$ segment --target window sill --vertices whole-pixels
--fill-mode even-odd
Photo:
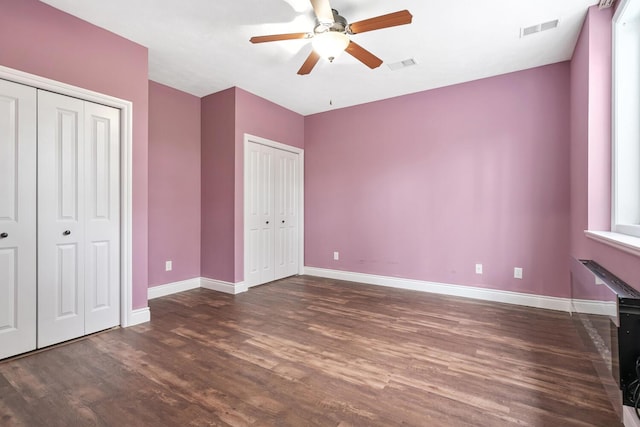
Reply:
[[[585,235],[589,238],[613,247],[631,254],[640,257],[640,238],[638,237],[612,232],[598,231],[593,231],[585,230]]]

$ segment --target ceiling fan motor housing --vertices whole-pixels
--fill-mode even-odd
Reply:
[[[319,34],[324,33],[328,31],[346,33],[348,25],[347,19],[340,15],[336,9],[332,9],[334,21],[333,23],[325,23],[316,18],[316,26],[314,29],[314,34]]]

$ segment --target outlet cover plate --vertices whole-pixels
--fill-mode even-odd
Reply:
[[[518,279],[522,279],[523,275],[523,269],[518,267],[515,267],[514,270],[514,278]]]

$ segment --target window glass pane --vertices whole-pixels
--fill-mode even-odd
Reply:
[[[613,106],[614,110],[613,125],[614,129],[613,178],[614,187],[613,214],[613,231],[640,236],[640,6],[640,2],[628,1],[622,3],[614,21],[614,64],[613,83],[614,99]]]

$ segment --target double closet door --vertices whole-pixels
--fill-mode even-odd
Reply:
[[[245,283],[250,287],[297,274],[299,259],[299,209],[300,199],[299,176],[299,154],[267,146],[259,143],[249,142],[247,146],[245,184]]]
[[[0,80],[0,359],[71,339],[115,326],[120,323],[120,137],[119,110],[109,107]]]

